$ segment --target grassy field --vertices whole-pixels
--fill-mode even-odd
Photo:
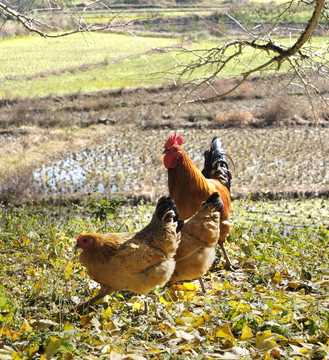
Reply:
[[[171,7],[133,8],[128,8],[124,10],[118,10],[114,7],[108,12],[96,9],[86,13],[85,20],[91,23],[100,23],[108,21],[114,18],[123,22],[127,22],[139,20],[146,20],[145,29],[152,26],[152,21],[160,19],[173,21],[172,26],[174,26],[176,20],[195,16],[195,21],[198,22],[201,17],[206,17],[213,18],[214,25],[218,20],[218,15],[223,23],[227,12],[239,21],[249,25],[253,25],[262,21],[270,21],[286,8],[288,8],[284,1],[280,0],[272,3],[256,1],[248,2],[243,2],[235,4],[226,2],[222,2],[216,5],[200,7],[200,4],[188,7],[183,6],[170,8]],[[301,7],[296,4],[282,16],[282,21],[285,21],[296,24],[306,22],[310,17],[310,12],[305,6]]]
[[[265,4],[243,2],[236,4],[217,2],[213,7],[205,6],[190,6],[172,7],[119,9],[111,11],[91,7],[85,14],[87,21],[94,22],[107,21],[106,14],[112,18],[117,10],[119,18],[129,21],[138,17],[146,17],[148,21],[132,23],[126,28],[121,28],[122,33],[101,33],[81,34],[49,40],[35,36],[21,37],[3,39],[0,43],[0,54],[2,61],[0,72],[0,80],[2,84],[0,91],[0,99],[12,99],[31,96],[42,96],[125,88],[157,86],[161,84],[175,83],[179,81],[182,69],[193,61],[199,61],[203,63],[206,56],[211,56],[207,66],[197,67],[190,73],[185,74],[183,80],[200,78],[215,71],[220,64],[238,50],[238,46],[220,49],[226,42],[236,38],[246,39],[249,30],[243,31],[226,13],[247,27],[257,29],[260,24],[265,27],[283,11],[277,37],[273,34],[273,41],[281,46],[289,46],[295,41],[299,28],[306,24],[311,13],[310,9],[299,4],[293,4],[284,11],[285,6],[281,2]],[[220,72],[220,77],[234,77],[266,62],[271,54],[263,53],[246,48]],[[305,50],[310,46],[318,52],[319,60],[324,62],[328,54],[324,51],[326,37],[314,36],[311,43],[305,45]],[[127,34],[126,30],[139,34],[148,34],[139,38]],[[283,63],[280,68],[280,72],[287,70],[287,64]],[[50,14],[46,12],[40,14],[45,21]],[[268,69],[267,73],[278,70],[275,63],[273,69]],[[290,28],[288,32],[281,32],[286,27]],[[180,51],[180,46],[188,51]],[[50,15],[58,16],[56,12]]]
[[[75,35],[50,41],[39,37],[26,37],[3,40],[0,45],[0,53],[4,60],[0,73],[2,87],[0,96],[10,98],[22,96],[43,96],[51,94],[66,93],[127,86],[136,86],[141,77],[145,75],[146,67],[150,73],[150,67],[144,60],[144,66],[140,71],[140,77],[137,69],[141,62],[133,64],[131,57],[140,58],[139,54],[147,53],[150,49],[143,40],[152,47],[161,47],[172,46],[177,43],[177,39],[147,37],[140,41],[131,36],[101,33],[88,35]],[[133,73],[135,78],[129,81]],[[123,79],[128,78],[127,83]],[[24,57],[20,56],[24,52]],[[109,85],[113,82],[113,86]]]
[[[2,84],[0,91],[0,98],[14,99],[18,97],[54,95],[110,89],[145,87],[171,83],[179,79],[181,70],[192,61],[199,59],[211,52],[203,49],[213,49],[214,56],[224,59],[230,56],[238,47],[227,50],[224,55],[219,51],[215,56],[216,48],[221,44],[216,40],[204,40],[190,43],[177,38],[171,38],[149,37],[138,39],[128,35],[99,33],[88,35],[76,35],[54,40],[47,40],[37,37],[26,37],[3,40],[0,44],[0,55],[2,59],[2,66],[0,70],[0,80]],[[221,72],[221,76],[230,77],[266,62],[269,58],[256,51],[246,49],[237,59]],[[193,71],[193,78],[201,77],[215,70],[217,65],[210,65]],[[319,37],[312,40],[312,46],[319,49],[326,39]],[[178,51],[174,46],[181,46],[194,51]],[[289,44],[293,39],[280,39],[281,45]],[[154,50],[162,48],[170,50],[165,52]],[[288,68],[283,64],[280,71],[284,71]]]
[[[161,8],[139,9],[127,9],[123,11],[116,10],[112,10],[112,14],[107,14],[100,10],[95,10],[91,12],[87,13],[85,18],[87,22],[92,23],[106,22],[113,18],[113,14],[115,14],[116,14],[116,19],[120,19],[122,21],[132,21],[149,19],[151,21],[157,17],[173,19],[178,18],[185,16],[189,17],[194,15],[203,16],[209,16],[219,9],[217,8],[206,8],[202,10],[196,5],[194,9],[193,7],[187,8],[182,7],[176,8]]]

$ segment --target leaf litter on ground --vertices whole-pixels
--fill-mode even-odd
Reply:
[[[218,250],[219,261],[215,269],[204,277],[206,293],[201,293],[198,281],[176,284],[172,288],[156,289],[151,294],[156,303],[156,310],[151,296],[138,296],[124,291],[105,298],[84,314],[77,314],[75,310],[78,304],[97,291],[99,285],[89,280],[73,251],[76,235],[85,231],[124,231],[128,219],[121,220],[109,229],[98,219],[75,215],[70,218],[54,218],[48,211],[39,209],[34,214],[27,208],[2,209],[0,216],[1,235],[0,246],[2,256],[0,262],[0,359],[225,359],[329,359],[329,305],[328,228],[321,225],[314,227],[287,226],[281,223],[246,220],[250,203],[244,207],[240,203],[239,214],[228,240],[228,252],[239,268],[236,272],[226,272]],[[129,224],[131,229],[138,228],[138,222]],[[149,212],[145,211],[139,216],[149,218]],[[149,310],[145,314],[145,301]]]

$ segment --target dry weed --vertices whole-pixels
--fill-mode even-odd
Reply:
[[[306,121],[310,123],[327,126],[329,122],[329,106],[325,103],[314,106],[316,107],[308,106],[304,107],[301,113],[301,117]]]
[[[19,101],[19,102],[13,105],[12,112],[12,116],[8,123],[8,126],[12,125],[15,126],[19,126],[23,125],[28,121],[29,113],[29,107],[28,102],[24,101]]]
[[[232,126],[237,127],[249,125],[253,124],[255,121],[255,119],[251,111],[247,110],[238,110],[234,108],[232,110],[228,112],[220,113],[216,114],[214,120],[215,124],[226,126]]]
[[[281,122],[281,121],[293,118],[295,115],[295,105],[292,101],[282,97],[272,101],[265,106],[259,116],[263,119],[264,125],[269,126],[275,125]]]
[[[221,99],[235,99],[239,100],[246,99],[259,99],[263,97],[260,89],[257,83],[251,80],[246,81],[233,92],[223,96],[221,95],[226,93],[236,85],[236,80],[228,79],[217,79],[212,83],[212,87],[206,87],[201,93],[201,97],[206,98],[210,98],[216,96],[220,96]]]

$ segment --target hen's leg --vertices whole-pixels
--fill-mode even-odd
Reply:
[[[113,292],[111,288],[102,285],[100,290],[98,294],[94,297],[81,304],[78,306],[76,311],[79,313],[84,311],[84,310],[89,308],[93,303],[101,299],[105,296],[110,294]]]
[[[205,295],[206,292],[204,284],[202,277],[198,278],[203,294],[204,293]]]
[[[144,310],[143,314],[145,315],[149,315],[149,298],[151,298],[153,302],[154,312],[154,314],[156,321],[160,320],[160,318],[158,314],[157,307],[157,295],[155,294],[150,294],[147,296],[149,297],[144,300]]]

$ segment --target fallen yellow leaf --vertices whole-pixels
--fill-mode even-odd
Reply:
[[[257,349],[262,350],[269,350],[277,346],[278,346],[275,340],[275,336],[272,334],[271,330],[265,330],[264,332],[256,334],[256,339],[255,344]]]
[[[147,349],[147,354],[152,354],[150,355],[154,354],[158,354],[162,352],[157,348],[153,347]]]
[[[264,358],[264,360],[274,360],[274,359],[270,354],[266,354]]]
[[[135,302],[132,307],[132,309],[139,311],[140,310],[142,305],[138,302]]]
[[[301,283],[293,282],[288,282],[288,286],[293,289],[296,289],[300,284]]]
[[[231,331],[230,327],[231,326],[227,323],[218,328],[217,332],[216,333],[216,337],[219,338],[223,338],[227,339],[232,343],[236,345],[237,345],[236,341]]]
[[[66,266],[65,269],[65,279],[68,280],[72,274],[73,272],[74,263],[72,262]]]
[[[199,285],[197,284],[187,283],[183,283],[182,288],[183,289],[191,291],[198,291],[199,289]]]
[[[91,321],[91,319],[92,317],[88,315],[82,315],[80,318],[81,323],[83,328],[85,328]]]
[[[205,314],[205,315],[198,317],[193,325],[194,328],[204,325],[207,320],[208,322],[209,316],[210,318],[209,314]]]
[[[11,354],[12,360],[23,360],[19,355],[18,353],[13,353]]]
[[[10,324],[6,324],[4,327],[0,328],[0,338],[4,337],[5,338],[7,337],[13,339],[11,340],[15,340],[21,336],[21,334],[10,329]]]
[[[106,330],[112,330],[117,329],[117,327],[114,322],[110,319],[103,322],[103,328]]]
[[[241,340],[243,341],[246,340],[253,338],[253,334],[251,328],[245,323],[244,322],[242,329],[242,333],[240,339]]]
[[[111,316],[112,314],[112,310],[110,306],[109,306],[101,316],[102,319],[105,319]]]
[[[54,356],[60,349],[61,344],[59,339],[54,336],[52,336],[49,340],[46,347],[45,353],[48,359]]]
[[[29,357],[30,357],[35,354],[38,350],[39,349],[39,345],[35,344],[33,344],[29,347],[28,352],[29,350]]]
[[[162,303],[166,304],[170,304],[171,302],[166,301],[164,298],[164,297],[161,296],[159,299],[159,302]]]
[[[186,325],[184,321],[182,319],[178,318],[176,318],[175,321],[176,324],[185,326]]]
[[[20,329],[20,331],[24,334],[28,332],[31,332],[32,330],[32,328],[29,323],[25,320],[24,321]]]
[[[66,321],[64,325],[64,326],[63,330],[65,331],[72,330],[74,329],[73,325],[67,321]]]
[[[302,347],[299,351],[301,354],[306,355],[308,352],[309,354],[309,349],[305,348],[307,347]]]
[[[273,277],[272,276],[272,281],[275,283],[280,283],[282,281],[282,277],[280,273],[278,272],[277,271]]]
[[[166,322],[160,322],[158,325],[159,329],[160,329],[165,332],[171,334],[175,333],[175,328],[171,326],[171,325]]]
[[[32,277],[34,277],[36,274],[36,272],[34,268],[29,268],[27,272],[28,275]]]
[[[229,290],[233,290],[233,288],[231,284],[227,281],[224,281],[223,288],[224,289]]]

